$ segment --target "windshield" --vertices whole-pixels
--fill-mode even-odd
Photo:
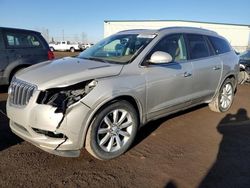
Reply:
[[[250,50],[248,50],[240,54],[240,58],[243,58],[250,59]]]
[[[127,34],[122,34],[120,35],[114,35],[104,39],[95,45],[79,54],[79,58],[87,59],[105,62],[116,63],[121,63],[123,64],[131,62],[142,50],[155,36],[156,35],[149,35]]]

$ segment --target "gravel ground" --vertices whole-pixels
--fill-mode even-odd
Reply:
[[[10,187],[157,187],[178,188],[209,187],[213,188],[220,187],[250,187],[250,121],[249,117],[250,103],[250,85],[243,85],[238,87],[238,91],[233,105],[229,112],[222,114],[211,112],[208,107],[204,105],[155,121],[149,123],[140,130],[136,141],[132,148],[122,156],[116,159],[109,161],[100,161],[95,159],[91,156],[83,149],[79,158],[65,158],[51,155],[20,139],[11,132],[8,126],[8,121],[6,117],[0,113],[0,186],[5,188]],[[5,111],[5,104],[7,88],[1,86],[0,93],[0,109]],[[59,53],[63,56],[68,53]]]

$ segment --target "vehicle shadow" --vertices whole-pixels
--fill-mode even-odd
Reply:
[[[166,188],[177,188],[177,185],[174,183],[176,182],[170,181],[163,187]]]
[[[187,113],[190,112],[197,110],[206,106],[208,105],[206,104],[203,104],[190,108],[189,109],[178,112],[164,117],[153,121],[151,121],[145,125],[144,125],[140,128],[138,132],[135,140],[131,147],[134,147],[144,140],[146,138],[157,129],[166,121],[173,118]]]
[[[217,127],[218,132],[223,135],[222,141],[221,141],[216,161],[206,176],[202,181],[199,186],[201,188],[208,188],[230,187],[250,187],[250,124],[250,120],[245,109],[239,109],[236,114],[227,114],[220,122]]]
[[[22,142],[22,139],[21,139],[13,134],[10,129],[8,123],[8,118],[3,114],[6,114],[6,110],[5,109],[6,102],[4,101],[0,101],[0,151],[1,151],[9,147],[17,144]]]

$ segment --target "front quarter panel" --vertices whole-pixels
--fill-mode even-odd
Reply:
[[[88,106],[94,111],[96,111],[102,107],[104,105],[109,102],[118,97],[125,96],[129,96],[134,98],[136,102],[140,112],[141,117],[145,112],[145,80],[143,76],[139,75],[123,75],[118,76],[105,78],[98,80],[98,84],[97,85],[88,95],[83,98],[81,102],[82,102]],[[142,120],[142,117],[139,118]]]

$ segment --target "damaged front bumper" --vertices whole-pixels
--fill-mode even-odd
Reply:
[[[68,157],[76,157],[80,155],[80,150],[83,146],[82,141],[84,138],[83,132],[86,120],[90,113],[90,108],[80,102],[74,104],[68,108],[65,114],[59,113],[55,113],[55,107],[49,106],[51,105],[37,104],[34,99],[38,96],[33,95],[28,105],[24,108],[20,108],[13,106],[7,100],[7,113],[10,120],[10,127],[13,132],[25,140],[33,144],[43,150],[50,153],[61,156]]]

